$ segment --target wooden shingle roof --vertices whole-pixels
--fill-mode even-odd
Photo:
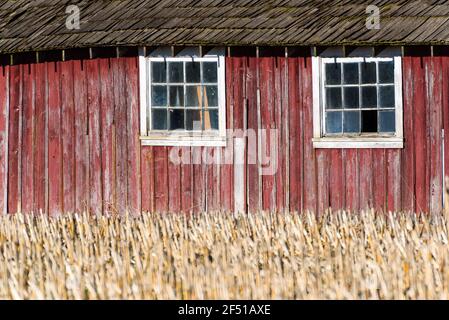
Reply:
[[[449,44],[449,1],[401,0],[392,1],[378,0],[233,0],[80,0],[76,1],[58,0],[0,0],[0,53],[97,46],[134,45],[283,45],[318,45]],[[79,5],[81,22],[79,30],[68,30],[65,23],[67,18],[66,7],[71,4]],[[366,7],[372,4],[377,5],[381,11],[380,30],[366,28]]]

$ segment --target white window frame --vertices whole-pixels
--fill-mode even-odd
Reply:
[[[389,58],[377,57],[366,57],[324,58],[326,57],[312,57],[313,98],[313,148],[404,148],[403,137],[403,105],[402,82],[402,61],[401,57],[393,57]],[[386,61],[394,60],[395,112],[395,121],[396,131],[394,135],[368,134],[356,135],[326,136],[324,129],[325,110],[324,109],[324,64],[327,62],[363,62]]]
[[[142,146],[201,146],[222,147],[226,147],[226,100],[225,89],[226,85],[225,80],[225,59],[224,55],[217,55],[201,57],[159,57],[145,56],[142,47],[139,51],[139,77],[140,99],[140,138]],[[192,61],[198,62],[203,61],[214,61],[218,62],[217,76],[218,84],[218,123],[219,127],[218,130],[204,131],[198,131],[176,130],[172,131],[152,130],[150,126],[151,122],[151,62],[155,61],[179,62]]]

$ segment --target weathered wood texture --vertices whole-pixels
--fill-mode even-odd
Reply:
[[[442,140],[442,129],[449,130],[449,57],[407,57],[403,59],[405,149],[313,149],[312,144],[312,71],[310,57],[226,57],[226,121],[228,129],[234,129],[234,137],[230,138],[226,148],[196,147],[140,147],[139,136],[138,66],[136,58],[103,59],[11,66],[3,67],[0,76],[0,214],[33,211],[57,215],[64,212],[89,210],[95,214],[151,211],[188,213],[219,210],[228,211],[288,210],[297,212],[308,210],[320,213],[329,208],[356,210],[372,207],[381,211],[403,210],[408,211],[438,212],[442,206],[442,166],[449,173],[449,161],[443,159],[443,152],[449,156],[449,138]]]

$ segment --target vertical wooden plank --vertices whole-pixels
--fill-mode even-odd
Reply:
[[[415,187],[414,192],[416,199],[415,209],[419,212],[427,212],[428,206],[428,190],[426,187],[427,159],[427,129],[425,95],[425,77],[424,60],[425,58],[419,57],[413,57],[413,71],[414,93],[414,131],[415,177]]]
[[[128,205],[127,193],[128,191],[128,178],[127,153],[128,149],[127,144],[127,117],[126,94],[126,81],[124,60],[120,58],[115,59],[111,59],[111,66],[113,71],[114,89],[114,97],[115,109],[114,113],[115,133],[115,156],[116,198],[117,210],[119,214],[123,215],[127,213]]]
[[[246,69],[247,105],[248,130],[251,135],[248,137],[247,165],[247,181],[248,203],[248,211],[253,213],[258,211],[259,207],[259,190],[258,165],[259,161],[258,156],[258,147],[259,149],[257,138],[259,127],[258,129],[257,112],[257,58],[253,57],[248,57],[248,66]]]
[[[34,156],[34,124],[35,102],[34,92],[35,88],[34,81],[35,74],[34,69],[34,65],[23,65],[23,88],[22,99],[23,103],[22,108],[22,142],[20,146],[21,150],[21,182],[22,180],[20,194],[22,201],[22,212],[27,213],[32,213],[34,205],[34,178],[33,174]]]
[[[60,63],[47,63],[48,85],[48,168],[48,201],[49,213],[52,217],[61,214],[63,209],[63,190],[62,155],[61,126],[61,104],[60,81]]]
[[[9,111],[9,66],[4,66],[0,68],[0,215],[6,214],[8,209],[8,139],[8,133]]]
[[[271,154],[272,147],[271,142],[271,136],[272,132],[269,130],[273,127],[274,93],[274,58],[270,57],[260,58],[260,84],[261,106],[261,113],[262,127],[265,131],[263,137],[261,146],[262,152],[262,156],[261,161],[264,168],[269,167],[274,158],[277,155]],[[262,178],[262,204],[263,210],[273,210],[275,207],[275,180],[273,175],[265,173]]]
[[[345,201],[346,209],[355,212],[359,211],[359,175],[357,151],[356,149],[344,149],[344,161],[345,183]]]
[[[387,169],[387,209],[388,211],[395,212],[402,210],[402,199],[401,195],[403,194],[401,187],[401,150],[395,149],[386,149]]]
[[[359,196],[360,210],[365,210],[373,208],[373,159],[372,155],[373,153],[373,149],[358,149],[358,167],[360,171],[359,176]]]
[[[245,156],[244,152],[245,148],[245,139],[241,138],[235,138],[234,149],[234,210],[237,212],[244,213],[246,210],[245,199],[246,201],[245,192],[245,176],[244,172],[245,166]]]
[[[218,170],[216,169],[218,166],[215,159],[216,154],[217,150],[215,148],[209,147],[206,152],[206,165],[205,163],[206,169],[206,198],[207,202],[206,206],[208,211],[216,211],[220,209],[218,203],[219,193],[217,193],[217,187],[218,181],[217,176]],[[243,195],[245,197],[245,189]]]
[[[114,89],[113,74],[109,63],[109,59],[100,59],[99,63],[100,73],[100,93],[101,97],[100,101],[101,145],[101,155],[102,185],[103,211],[105,214],[109,214],[113,213],[116,207],[114,189],[115,191],[114,166],[114,152],[113,148],[114,144],[114,134],[113,130],[114,120]]]
[[[133,58],[124,58],[126,74],[126,97],[127,119],[127,136],[128,182],[128,198],[129,212],[134,215],[140,214],[141,210],[141,185],[140,162],[140,141],[139,137],[140,133],[140,122],[139,117],[140,113],[138,100],[139,98],[139,74],[137,58],[131,57]]]
[[[143,212],[150,212],[154,211],[153,200],[152,179],[154,178],[153,164],[152,147],[142,147],[141,152],[141,170],[142,196],[141,194],[142,200],[142,204],[141,204]]]
[[[338,149],[331,149],[329,157],[330,157],[329,168],[329,199],[330,207],[334,210],[340,210],[344,208],[344,186],[343,169],[342,150]]]
[[[168,178],[167,147],[153,147],[154,161],[154,187],[155,209],[157,212],[164,213],[168,212],[169,208],[169,182]]]
[[[415,132],[415,125],[414,121],[415,117],[415,99],[414,101],[415,90],[414,71],[415,73],[414,61],[417,58],[407,57],[403,57],[403,86],[404,90],[403,105],[404,137],[404,147],[402,151],[402,157],[401,168],[402,172],[401,176],[402,185],[401,189],[402,193],[402,210],[410,212],[415,212],[415,144],[414,140]]]
[[[88,130],[89,136],[88,140],[89,146],[89,186],[90,200],[89,207],[91,213],[97,215],[103,213],[102,184],[101,159],[101,134],[100,111],[100,78],[98,61],[94,60],[89,60],[85,62],[87,77],[87,84],[88,114]],[[121,161],[125,161],[126,158],[121,158]]]
[[[191,147],[183,147],[181,153],[182,151],[182,157],[185,158],[185,162],[181,163],[181,209],[183,213],[192,213],[193,203],[192,199],[193,199],[192,181],[193,177],[192,174],[192,170],[193,166],[191,162]]]
[[[277,211],[283,211],[285,208],[285,200],[286,184],[285,162],[286,138],[285,140],[283,121],[284,108],[283,93],[281,79],[284,75],[284,58],[279,57],[275,57],[276,61],[275,67],[274,88],[275,103],[274,108],[274,126],[277,131],[277,135],[276,144],[277,154],[271,156],[275,158],[277,170],[275,176],[275,196],[276,204],[275,206]]]
[[[301,78],[302,74],[298,73],[299,69],[298,64],[298,58],[288,58],[288,71],[289,115],[289,130],[290,152],[289,166],[290,170],[289,174],[290,180],[290,210],[300,212],[302,211],[302,191],[302,169],[301,165],[304,154],[303,149],[303,131],[304,127],[301,121],[301,113],[303,113],[301,95],[302,91]]]
[[[205,173],[204,168],[205,164],[203,164],[203,147],[192,147],[193,174],[193,208],[194,212],[204,212],[205,208]],[[230,170],[230,174],[232,174],[232,170]],[[233,195],[227,195],[230,197]]]
[[[321,215],[325,213],[326,210],[330,208],[330,198],[329,200],[330,192],[330,187],[331,189],[330,182],[329,170],[330,164],[330,154],[329,150],[323,149],[317,149],[316,152],[317,183],[317,191],[316,195],[317,207],[317,214]]]
[[[373,208],[378,212],[384,212],[386,208],[387,182],[387,161],[385,153],[385,149],[373,149],[373,204]]]
[[[61,62],[61,84],[62,122],[62,133],[63,155],[63,197],[64,201],[63,206],[64,213],[73,213],[76,207],[75,198],[75,140],[75,120],[74,99],[75,101],[73,61]]]
[[[443,182],[444,184],[447,176],[449,178],[449,57],[445,56],[442,59],[442,101],[443,105],[442,112],[444,132],[444,158],[443,156],[444,164],[443,162],[445,178]],[[448,185],[444,187],[449,187]]]
[[[170,158],[170,155],[167,159],[168,165],[168,211],[171,213],[179,213],[181,210],[181,168],[180,164],[172,162]],[[178,147],[168,147],[167,149],[169,155],[174,150]]]
[[[76,94],[76,99],[74,99],[74,105],[75,119],[74,123],[75,127],[75,210],[80,213],[88,210],[89,196],[89,178],[88,174],[89,160],[88,149],[89,145],[88,140],[88,104],[87,97],[88,93],[87,86],[87,75],[85,62],[78,60],[73,62],[74,84],[74,91]]]
[[[442,212],[442,206],[443,202],[442,195],[442,170],[443,166],[442,161],[442,142],[441,131],[443,127],[442,124],[442,111],[443,107],[442,100],[442,62],[441,57],[432,57],[428,67],[428,93],[429,123],[428,123],[430,134],[429,140],[430,154],[429,160],[430,166],[429,197],[429,205],[430,213],[439,214]]]
[[[317,182],[317,170],[316,166],[318,162],[315,158],[315,151],[313,148],[312,139],[313,135],[312,84],[312,66],[311,57],[299,58],[299,72],[301,73],[302,93],[302,107],[304,119],[303,121],[304,135],[304,182],[302,186],[303,190],[302,190],[304,197],[304,210],[308,210],[313,212],[317,212],[318,208],[317,198],[316,198],[319,180]]]

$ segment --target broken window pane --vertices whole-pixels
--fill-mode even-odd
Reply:
[[[183,62],[169,62],[169,81],[173,83],[179,83],[184,82]]]
[[[194,130],[198,131],[202,129],[201,118],[201,110],[187,110],[185,111],[186,121],[186,129],[189,130]]]
[[[218,107],[218,87],[216,86],[205,86],[205,96],[204,94],[205,99],[204,103],[204,107]]]
[[[201,64],[198,62],[186,62],[186,82],[189,83],[200,83],[201,81],[201,69],[200,71]]]
[[[334,112],[335,111],[328,111],[330,112],[326,112],[326,132],[331,134],[338,133],[342,133],[342,112],[338,111]]]
[[[326,80],[326,84],[329,85],[340,85],[341,83],[341,64],[339,63],[327,63],[326,65],[325,63]]]
[[[199,85],[197,86],[186,86],[186,107],[198,107],[200,106],[201,96],[201,86]]]
[[[182,109],[170,109],[169,112],[169,121],[170,125],[169,129],[171,130],[184,129],[184,110]]]
[[[163,62],[152,62],[151,67],[152,78],[152,82],[159,83],[165,83],[166,81],[166,64]]]
[[[379,131],[383,133],[393,133],[396,131],[395,128],[395,112],[393,111],[382,111],[380,112],[379,113]]]
[[[184,106],[184,87],[182,86],[170,86],[169,89],[169,104],[171,107]]]
[[[151,103],[152,106],[167,106],[167,87],[165,86],[152,86]]]
[[[379,107],[382,108],[394,108],[395,106],[395,97],[394,86],[380,86],[379,89],[379,99],[380,99],[379,103]]]
[[[359,84],[359,72],[358,68],[359,64],[357,63],[344,63],[343,66],[344,79],[343,83],[346,84]]]
[[[217,67],[217,63],[215,62],[203,62],[203,82],[206,83],[217,83],[218,76]]]
[[[370,62],[368,63],[362,63],[361,66],[362,81],[360,82],[363,84],[373,84],[377,82],[376,75],[376,63],[374,62]]]
[[[358,111],[346,111],[348,112],[344,112],[344,127],[343,131],[346,133],[359,133],[360,131],[360,112]]]
[[[394,64],[393,60],[388,62],[379,62],[379,83],[394,83]]]
[[[152,129],[157,130],[166,130],[167,128],[167,109],[152,109]]]
[[[373,110],[363,110],[362,113],[362,126],[361,131],[364,133],[373,133],[377,132],[377,111]]]
[[[326,88],[326,108],[329,109],[340,109],[342,106],[342,102],[341,89],[342,88],[339,87],[335,88]]]
[[[344,108],[358,108],[359,106],[359,87],[345,87],[344,90]]]
[[[365,108],[377,108],[377,88],[374,86],[366,86],[368,87],[363,87],[361,88],[362,92],[362,107]]]

